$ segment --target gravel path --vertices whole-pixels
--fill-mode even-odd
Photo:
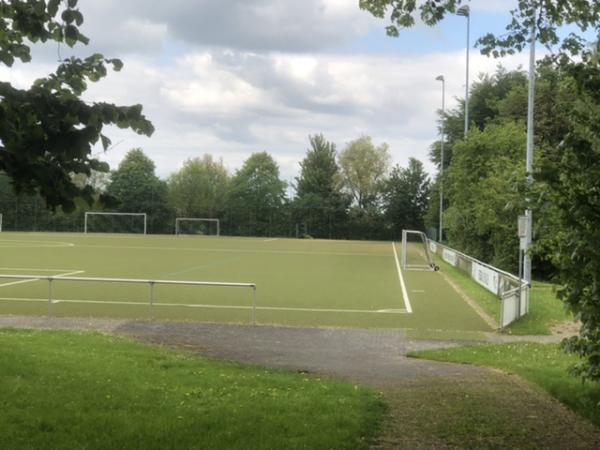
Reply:
[[[401,331],[385,330],[304,328],[169,322],[97,319],[52,318],[24,316],[0,316],[0,327],[94,330],[127,336],[150,343],[179,347],[213,358],[271,367],[311,372],[382,387],[402,379],[421,379],[425,377],[461,377],[481,370],[474,367],[412,359],[405,356],[408,352],[424,349],[457,346],[455,342],[416,340],[407,339]]]
[[[402,380],[429,377],[458,377],[471,376],[486,371],[475,367],[407,358],[406,354],[412,351],[434,348],[445,348],[458,346],[459,342],[409,339],[401,330],[314,328],[194,323],[106,319],[57,318],[0,315],[0,327],[58,329],[93,330],[127,336],[150,343],[179,347],[213,358],[271,367],[318,373],[380,387]],[[550,336],[532,337],[499,335],[490,332],[486,337],[489,342],[511,342],[518,341],[557,342],[561,337]]]

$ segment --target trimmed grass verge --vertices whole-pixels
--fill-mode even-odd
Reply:
[[[21,449],[125,448],[130,449],[301,449],[367,449],[385,408],[380,394],[360,386],[299,374],[206,360],[189,354],[149,346],[125,339],[94,333],[78,333],[59,331],[1,330],[0,338],[0,448]]]
[[[579,379],[568,375],[568,369],[578,361],[576,357],[565,353],[555,344],[521,343],[513,344],[485,345],[455,348],[444,350],[431,350],[412,353],[408,356],[439,361],[471,364],[495,368],[519,375],[542,388],[575,411],[600,426],[600,384],[584,383]]]
[[[507,327],[505,331],[510,334],[521,335],[551,335],[551,325],[572,320],[572,316],[567,313],[564,309],[563,303],[557,299],[552,283],[533,282],[531,293],[529,314]],[[493,294],[478,284],[468,275],[444,261],[440,256],[434,255],[437,264],[466,294],[480,305],[485,312],[497,320],[500,316],[500,300]]]

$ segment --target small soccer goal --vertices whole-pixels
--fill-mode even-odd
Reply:
[[[431,271],[438,270],[438,268],[434,263],[430,253],[425,233],[413,230],[402,230],[402,250],[401,254],[402,266],[403,270],[420,270]]]
[[[86,212],[84,219],[84,233],[118,233],[147,234],[147,217],[146,213],[128,213],[106,212]]]
[[[175,234],[179,235],[220,236],[220,220],[215,218],[176,218],[175,225]]]
[[[0,213],[0,232],[2,232],[2,229],[3,217],[2,213]]]

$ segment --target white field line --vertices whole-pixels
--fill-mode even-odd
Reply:
[[[49,248],[72,247],[76,245],[70,242],[54,241],[21,240],[0,239],[0,247],[5,248],[43,248]],[[3,245],[5,244],[14,244],[12,245]]]
[[[279,238],[271,238],[267,239],[265,239],[261,242],[270,242],[279,240]]]
[[[298,255],[333,256],[354,256],[387,258],[389,254],[342,252],[301,251],[269,250],[233,249],[203,248],[175,247],[140,246],[119,246],[97,245],[87,245],[77,245],[77,247],[84,248],[96,248],[126,250],[154,250],[185,251],[208,252],[241,253],[258,254],[262,253],[267,254]]]
[[[4,287],[38,281],[44,277],[44,274],[39,278],[35,278],[5,283],[0,284],[0,287]],[[63,277],[80,274],[86,272],[82,270],[77,270],[75,271],[60,273],[54,276],[56,278]],[[65,269],[23,269],[26,270],[53,271],[63,270]],[[3,269],[6,270],[8,268]],[[16,270],[18,269],[13,269]]]
[[[58,268],[54,269],[40,268],[25,268],[5,267],[0,267],[0,270],[19,271],[30,271],[51,272],[59,272],[59,273],[72,271],[75,269],[64,269]],[[65,276],[67,275],[62,275]]]
[[[405,282],[402,273],[395,245],[395,242],[392,242],[392,247],[394,255],[396,267],[402,291],[405,307],[405,308],[408,313],[412,313],[412,309],[406,288]]]
[[[372,314],[405,314],[408,312],[403,309],[391,309],[371,310],[349,309],[303,308],[281,307],[257,306],[256,310],[288,311],[307,312],[355,313]],[[100,304],[117,305],[149,306],[149,302],[123,301],[83,300],[63,299],[53,299],[52,304],[65,303]],[[161,302],[154,302],[152,306],[173,306],[195,308],[226,309],[232,309],[251,310],[252,306],[223,305],[205,304],[188,304]],[[48,299],[38,298],[34,298],[0,297],[2,301],[48,302]]]

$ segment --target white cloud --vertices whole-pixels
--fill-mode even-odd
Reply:
[[[406,164],[409,157],[417,157],[433,170],[428,161],[428,147],[436,137],[436,111],[440,106],[440,86],[434,77],[443,73],[447,82],[447,106],[456,106],[455,96],[462,97],[464,92],[464,51],[445,53],[425,53],[419,56],[368,53],[356,54],[334,53],[332,49],[347,39],[354,39],[374,25],[381,28],[383,24],[359,9],[355,1],[339,0],[259,0],[185,1],[155,2],[103,0],[82,3],[90,36],[106,55],[117,56],[127,52],[124,69],[91,86],[85,97],[88,101],[106,101],[122,105],[141,103],[148,118],[153,121],[157,132],[149,139],[118,128],[106,129],[114,144],[102,157],[115,167],[130,148],[141,147],[155,161],[160,176],[166,176],[179,168],[185,159],[210,153],[219,158],[233,171],[254,151],[270,151],[281,166],[283,179],[290,180],[295,174],[308,146],[308,135],[321,132],[341,149],[350,141],[363,134],[371,135],[376,143],[388,142],[395,163]],[[53,63],[35,63],[0,69],[0,77],[23,87],[54,69]],[[472,55],[472,80],[480,72],[493,72],[498,62],[481,56],[474,51]],[[503,62],[510,68],[526,63],[526,56],[515,56]],[[173,35],[192,44],[176,50]],[[48,50],[48,57],[57,58],[55,48]],[[473,8],[484,2],[473,2]]]
[[[453,98],[462,96],[464,87],[464,52],[448,54],[431,54],[416,58],[364,55],[324,55],[300,56],[293,54],[262,55],[243,53],[222,58],[220,51],[192,54],[177,60],[173,67],[158,70],[142,60],[130,61],[123,72],[94,88],[93,93],[122,104],[141,102],[158,130],[151,140],[119,131],[113,141],[125,140],[106,156],[113,166],[129,148],[140,145],[157,163],[159,173],[164,176],[178,168],[185,159],[207,153],[223,158],[230,169],[236,168],[254,151],[267,151],[273,154],[281,165],[283,175],[287,180],[294,176],[308,145],[307,135],[322,132],[341,149],[346,143],[362,134],[371,135],[376,142],[388,141],[395,162],[405,164],[409,157],[416,157],[432,167],[427,161],[429,144],[436,138],[436,111],[440,106],[440,84],[434,79],[437,74],[444,74],[447,81],[447,106],[452,107],[457,104]],[[497,61],[473,54],[472,63],[472,79],[479,72],[494,72]],[[510,69],[525,62],[525,55],[503,61]]]

